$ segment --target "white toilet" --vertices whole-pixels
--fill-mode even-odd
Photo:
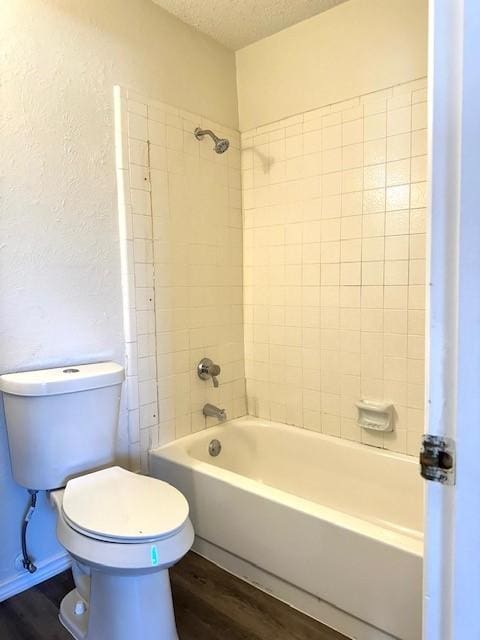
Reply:
[[[188,552],[194,538],[187,501],[179,491],[160,480],[139,475],[114,465],[115,443],[124,370],[115,362],[100,363],[11,374],[0,376],[0,389],[3,393],[13,476],[20,485],[33,490],[47,490],[57,513],[57,537],[73,558],[72,570],[76,588],[62,600],[60,612],[61,621],[76,640],[178,640],[173,610],[168,569]]]

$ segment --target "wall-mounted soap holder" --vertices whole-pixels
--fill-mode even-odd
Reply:
[[[373,402],[363,400],[356,403],[358,411],[358,424],[363,428],[371,430],[386,432],[393,431],[394,426],[393,413],[394,415],[393,404]]]

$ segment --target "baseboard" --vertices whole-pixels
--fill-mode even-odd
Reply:
[[[0,602],[5,600],[50,578],[67,569],[71,566],[71,557],[66,553],[62,553],[37,563],[37,571],[31,574],[26,571],[6,580],[0,584]]]

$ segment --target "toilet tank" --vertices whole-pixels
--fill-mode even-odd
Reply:
[[[83,473],[109,465],[114,462],[122,383],[124,378],[124,368],[113,362],[97,363],[0,375],[0,389],[3,393],[3,398],[13,477],[18,484],[30,489],[53,489],[65,486],[68,480]]]

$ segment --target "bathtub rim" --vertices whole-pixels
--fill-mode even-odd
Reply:
[[[292,430],[300,430],[302,437],[306,437],[314,440],[319,439],[324,440],[340,447],[348,448],[366,453],[374,453],[386,458],[390,458],[402,461],[412,465],[418,466],[418,461],[415,457],[402,453],[365,444],[344,438],[327,434],[303,427],[300,427],[271,420],[268,420],[249,415],[245,415],[237,418],[233,418],[186,435],[164,444],[155,447],[152,451],[167,448],[189,440],[195,442],[202,439],[203,436],[216,430],[221,431],[229,425],[240,425],[251,422],[253,426],[258,426],[268,429],[278,429],[286,433],[292,434]]]
[[[297,428],[271,421],[267,421],[250,416],[244,416],[188,435],[149,451],[149,457],[159,458],[214,479],[226,485],[232,485],[247,492],[255,494],[279,504],[324,520],[336,527],[349,530],[366,537],[374,539],[383,544],[401,549],[416,556],[423,558],[423,533],[420,531],[381,524],[371,520],[343,512],[260,482],[238,473],[203,461],[190,455],[186,443],[192,445],[200,440],[221,435],[230,424],[240,425],[250,422],[255,426],[286,430]],[[348,447],[358,451],[364,449],[365,445],[349,441],[345,441],[337,437],[302,429],[302,433],[310,437],[324,439],[338,446]],[[376,454],[403,461],[415,465],[415,459],[405,455],[380,449],[374,449]]]

